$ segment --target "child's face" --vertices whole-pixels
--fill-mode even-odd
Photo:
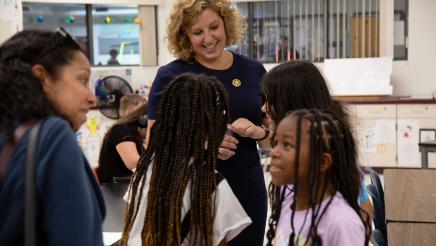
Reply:
[[[272,177],[272,182],[276,185],[294,184],[295,180],[294,181],[296,167],[297,139],[297,118],[293,116],[291,117],[285,117],[278,125],[274,142],[275,142],[274,147],[271,152],[270,172]],[[310,140],[309,131],[310,125],[308,121],[303,119],[301,126],[301,135],[299,165],[299,174],[298,178],[301,182],[305,180],[308,172],[310,148],[309,147]]]

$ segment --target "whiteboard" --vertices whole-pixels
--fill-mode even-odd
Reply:
[[[324,62],[324,74],[329,85],[332,95],[339,96],[353,96],[376,95],[392,95],[393,88],[390,82],[390,78],[392,71],[392,57],[378,57],[376,58],[352,58],[330,59],[326,59]]]

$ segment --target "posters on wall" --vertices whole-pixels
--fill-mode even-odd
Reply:
[[[101,146],[104,136],[107,131],[112,125],[114,121],[104,116],[97,110],[93,110],[87,113],[87,121],[76,133],[77,140],[90,164],[93,167],[98,166],[98,159]]]
[[[419,134],[418,121],[413,119],[398,119],[398,133],[397,137],[398,145],[398,165],[400,166],[409,165],[407,166],[414,165],[420,165],[420,153],[418,147],[419,138]]]
[[[368,127],[364,127],[358,126],[358,135],[361,151],[361,153],[373,153],[386,154],[388,150],[388,145],[395,144],[395,140],[396,132],[395,125],[396,123],[394,119],[381,119],[379,120],[375,120],[375,122],[372,126]]]

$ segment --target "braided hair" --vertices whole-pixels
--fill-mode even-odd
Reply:
[[[127,244],[130,231],[138,211],[142,195],[148,195],[146,213],[141,236],[143,245],[178,245],[182,244],[181,231],[181,214],[184,194],[189,180],[191,189],[190,206],[190,231],[188,238],[191,245],[213,245],[213,231],[214,201],[213,192],[216,188],[215,171],[219,146],[223,139],[226,131],[228,119],[228,96],[222,84],[216,78],[205,75],[196,75],[187,73],[181,75],[171,82],[162,96],[158,108],[157,120],[153,128],[149,147],[139,161],[137,169],[132,178],[131,185],[130,203],[126,210],[126,217],[122,240]],[[142,194],[148,167],[153,163],[149,194]]]
[[[303,228],[295,228],[294,223],[296,201],[299,189],[298,184],[298,179],[302,129],[303,121],[308,122],[310,126],[309,131],[310,138],[309,147],[309,162],[307,180],[307,192],[309,200],[308,209],[306,215],[311,211],[310,223],[307,238],[303,245],[323,245],[322,239],[318,233],[318,227],[320,222],[325,214],[333,199],[336,192],[340,192],[351,208],[355,211],[365,227],[365,245],[368,245],[371,229],[368,215],[366,221],[360,216],[361,212],[366,213],[359,207],[358,200],[360,185],[361,180],[356,158],[356,145],[351,131],[346,122],[340,117],[329,111],[313,110],[296,110],[284,117],[292,117],[296,118],[297,126],[295,152],[296,150],[295,163],[294,185],[291,191],[293,194],[293,199],[291,207],[291,219],[290,223],[292,231],[289,240],[289,245],[300,245],[298,234],[300,234]],[[268,241],[267,245],[272,245],[281,211],[282,204],[286,191],[286,187],[281,187],[270,184],[270,198],[272,210],[269,220],[269,228],[267,234]],[[332,165],[325,173],[325,177],[323,180],[319,164],[323,153],[329,153],[332,158]],[[324,207],[320,205],[326,193],[330,182],[333,187],[333,193]]]

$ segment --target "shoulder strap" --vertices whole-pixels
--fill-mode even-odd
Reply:
[[[181,241],[183,242],[187,236],[189,232],[190,228],[190,211],[189,209],[182,221],[181,226]],[[215,172],[216,186],[218,186],[221,181],[224,180],[224,176],[219,173],[220,172]]]
[[[38,135],[41,124],[39,121],[31,130],[30,135],[26,156],[25,183],[25,236],[24,240],[26,246],[35,246],[36,244],[36,186],[35,175],[36,177],[35,169],[36,155],[37,143]]]

